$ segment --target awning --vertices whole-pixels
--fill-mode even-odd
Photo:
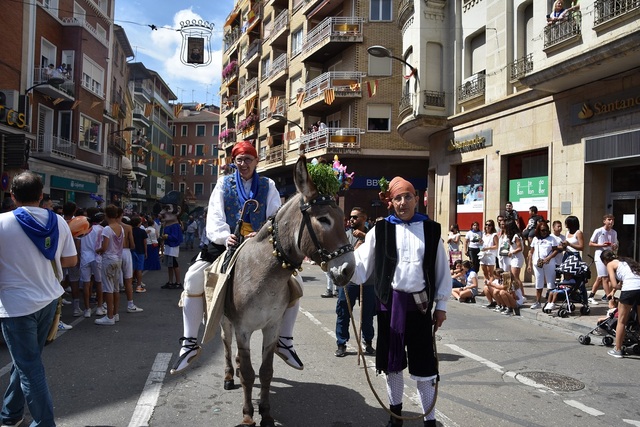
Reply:
[[[230,26],[233,21],[237,18],[240,13],[240,10],[238,9],[233,10],[228,16],[226,21],[223,27]]]

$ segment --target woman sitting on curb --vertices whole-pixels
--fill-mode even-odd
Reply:
[[[456,288],[452,290],[452,296],[460,302],[469,302],[474,303],[476,302],[475,298],[478,294],[478,287],[477,274],[472,268],[472,264],[470,260],[465,260],[462,264],[463,269],[466,275],[466,286],[460,288]]]

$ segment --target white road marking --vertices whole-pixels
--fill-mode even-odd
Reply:
[[[623,419],[624,422],[628,424],[636,426],[640,426],[640,421],[625,419]]]
[[[149,421],[158,400],[159,396],[169,363],[172,357],[172,353],[158,353],[155,360],[148,377],[143,390],[139,398],[129,424],[129,427],[138,427],[149,426]]]
[[[556,392],[541,384],[524,376],[518,376],[516,372],[507,371],[501,366],[482,357],[468,351],[467,351],[456,345],[450,344],[446,344],[446,346],[459,353],[488,367],[493,370],[499,373],[516,379],[523,384],[532,387],[541,392],[548,392],[553,394],[557,394]],[[564,400],[565,404],[593,416],[598,416],[605,415],[605,413],[574,400]],[[640,427],[640,422],[629,420],[624,420],[630,424],[636,425]]]
[[[605,413],[595,409],[582,404],[582,403],[578,402],[574,400],[565,400],[564,402],[568,405],[575,408],[580,410],[590,415],[597,416],[605,415]]]

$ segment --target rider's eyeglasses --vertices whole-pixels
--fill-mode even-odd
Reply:
[[[351,219],[359,219],[359,216],[355,215],[352,215],[348,218]]]
[[[254,161],[256,159],[252,157],[236,157],[235,159],[235,163],[238,164],[248,164]]]

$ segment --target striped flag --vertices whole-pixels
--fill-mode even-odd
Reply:
[[[360,83],[352,83],[354,84],[350,84],[350,88],[353,92],[361,90],[360,89]]]
[[[331,89],[325,89],[324,92],[324,102],[329,105],[331,105],[335,100],[335,92],[333,88],[329,88]]]
[[[112,102],[112,114],[115,118],[116,117],[119,115],[120,107],[118,103],[114,102],[113,104]]]
[[[148,118],[149,118],[153,110],[153,105],[149,103],[145,105],[144,116]]]
[[[288,134],[288,138],[290,141],[295,139],[296,138],[296,134],[295,130],[290,130]]]
[[[178,117],[179,114],[182,110],[182,104],[177,104],[175,105],[174,106],[174,116]]]
[[[277,105],[279,101],[280,97],[278,96],[274,96],[276,97],[271,97],[270,102],[270,109],[271,113],[275,113],[277,109]]]
[[[64,101],[64,98],[56,98],[53,102],[54,105],[56,105]]]
[[[378,86],[378,80],[374,80],[372,85],[372,81],[368,81],[367,84],[368,93],[369,97],[372,97],[376,95]]]
[[[73,110],[78,107],[78,105],[83,101],[79,100],[76,100],[73,104],[71,108]]]
[[[255,97],[251,99],[246,101],[245,104],[245,116],[249,116],[253,111],[255,104],[256,99]]]
[[[91,105],[91,109],[95,109],[94,108],[102,103],[102,101],[93,101]]]
[[[300,109],[305,99],[305,93],[306,92],[302,91],[298,93],[296,97],[297,98],[296,103],[296,104]]]
[[[273,145],[273,136],[268,136],[267,139],[267,145],[268,147],[272,147]]]

